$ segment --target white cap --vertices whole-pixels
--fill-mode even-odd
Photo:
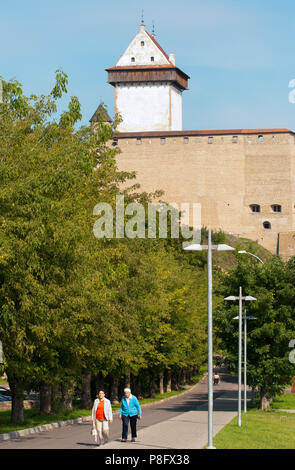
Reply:
[[[124,392],[130,392],[131,394],[131,389],[129,388],[124,388]]]

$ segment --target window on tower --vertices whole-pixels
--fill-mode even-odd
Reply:
[[[141,41],[141,46],[143,47],[145,43],[143,42],[145,41]]]
[[[256,204],[251,204],[250,207],[252,211],[252,212],[256,213],[260,213],[261,209],[260,205]]]
[[[271,206],[273,211],[273,212],[277,212],[278,213],[282,212],[282,206],[278,204],[275,204]]]
[[[131,62],[135,62],[135,57],[131,57]]]
[[[151,62],[154,62],[154,57],[152,55],[151,59]]]
[[[208,139],[208,144],[213,144],[214,139],[213,136],[209,136]]]

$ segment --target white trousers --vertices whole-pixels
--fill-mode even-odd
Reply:
[[[104,440],[104,443],[108,442],[109,434],[109,425],[107,420],[98,420],[97,418],[95,422],[98,435],[98,442],[102,444],[102,440]]]

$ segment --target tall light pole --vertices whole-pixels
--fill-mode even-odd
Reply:
[[[244,320],[244,413],[247,413],[247,320],[256,320],[257,318],[253,316],[247,316],[247,312],[245,309],[243,318]],[[239,319],[238,315],[237,317],[234,317],[235,320]]]
[[[240,254],[247,254],[255,258],[263,265],[265,264],[263,260],[261,258],[254,254],[245,250],[241,250],[237,252]],[[252,403],[254,403],[255,399],[255,386],[253,386],[252,389]]]
[[[239,289],[239,296],[230,296],[225,298],[224,300],[233,301],[239,300],[239,327],[238,350],[238,426],[241,427],[241,398],[242,392],[241,394],[242,371],[242,304],[243,300],[248,301],[253,301],[258,300],[251,296],[242,296],[242,286]]]
[[[234,248],[224,244],[212,245],[212,239],[211,230],[208,230],[208,245],[193,244],[184,248],[187,251],[207,251],[207,293],[208,315],[208,444],[207,449],[216,449],[213,445],[213,331],[212,308],[212,285],[213,287],[212,278],[212,250],[221,251],[234,251]]]

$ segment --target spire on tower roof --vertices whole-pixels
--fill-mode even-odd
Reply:
[[[143,31],[145,30],[144,15],[144,10],[142,10],[141,19],[140,30]]]
[[[153,19],[152,26],[152,36],[155,37],[156,37],[155,32],[155,26],[154,21]]]

